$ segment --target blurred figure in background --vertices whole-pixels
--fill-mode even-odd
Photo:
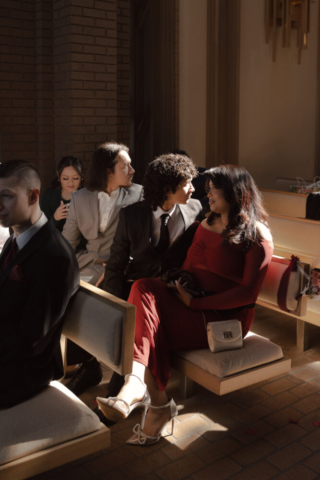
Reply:
[[[53,180],[50,189],[45,190],[42,198],[41,205],[42,210],[49,219],[53,217],[56,226],[60,232],[62,232],[67,216],[72,193],[83,187],[83,183],[84,175],[83,166],[79,158],[75,156],[64,156],[58,164],[56,175]]]

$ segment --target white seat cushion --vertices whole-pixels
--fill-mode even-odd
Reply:
[[[249,333],[244,340],[242,349],[237,349],[215,353],[211,353],[210,349],[182,351],[175,352],[176,355],[197,366],[215,376],[221,378],[241,372],[265,364],[281,359],[283,355],[282,349],[270,341],[255,334]]]
[[[40,391],[40,393],[20,404],[8,409],[0,410],[0,465],[84,435],[100,430],[101,426],[98,417],[70,391],[58,382],[52,382],[48,387]]]

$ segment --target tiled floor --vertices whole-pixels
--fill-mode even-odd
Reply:
[[[179,398],[178,376],[173,374],[169,387],[169,394],[174,397],[180,409],[173,436],[167,434],[157,445],[146,447],[127,446],[125,442],[131,436],[132,428],[139,419],[139,413],[134,412],[130,417],[111,427],[111,448],[38,476],[36,480],[84,480],[101,479],[122,480],[128,479],[161,480],[212,480],[266,480],[276,478],[280,480],[302,480],[320,479],[320,328],[310,326],[311,349],[303,353],[297,350],[295,344],[295,319],[257,307],[253,331],[270,339],[282,347],[285,355],[292,358],[292,369],[290,374],[275,378],[224,396],[218,397],[198,386],[193,397],[185,401]],[[105,393],[110,373],[106,372],[105,377],[106,383],[87,392],[81,398],[91,407],[95,406],[92,401],[95,395]]]

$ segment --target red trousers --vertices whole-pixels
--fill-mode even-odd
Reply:
[[[134,353],[134,360],[148,367],[160,390],[165,390],[170,377],[170,370],[169,357],[170,351],[208,348],[207,334],[202,312],[189,309],[176,297],[174,291],[170,290],[163,281],[155,279],[142,279],[135,282],[132,287],[128,302],[136,306],[136,323]],[[253,309],[244,309],[236,316],[242,323],[244,336],[247,333],[252,323],[254,313]],[[213,311],[204,311],[207,322],[217,321],[236,317],[227,311],[219,311],[219,316]]]

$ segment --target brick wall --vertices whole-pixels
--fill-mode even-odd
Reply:
[[[117,1],[117,46],[118,50],[117,61],[117,88],[118,128],[118,139],[122,142],[129,145],[130,139],[130,0]]]
[[[36,45],[34,32],[35,28],[34,0],[12,1],[0,1],[1,12],[0,17],[1,34],[0,41],[0,107],[0,129],[1,133],[0,144],[1,151],[0,161],[4,161],[10,158],[22,157],[28,160],[34,160],[36,151],[36,59],[35,55]]]
[[[130,112],[129,80],[130,50],[129,28],[130,20],[130,0],[40,0],[8,1],[0,0],[1,10],[1,55],[0,59],[1,79],[1,115],[0,148],[2,161],[15,157],[33,160],[39,167],[44,183],[48,184],[55,169],[55,165],[64,154],[76,154],[88,165],[92,152],[98,144],[111,139],[129,144],[130,140],[129,124]]]

